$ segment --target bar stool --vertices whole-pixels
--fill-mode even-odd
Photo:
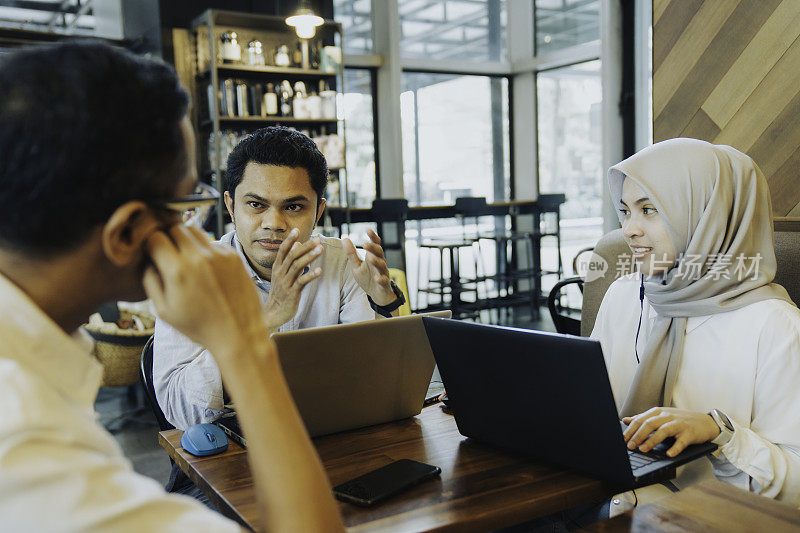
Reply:
[[[441,302],[437,305],[428,305],[426,309],[431,310],[449,308],[455,318],[477,318],[481,299],[480,290],[485,280],[485,275],[481,275],[482,265],[482,260],[480,248],[476,248],[478,241],[475,235],[469,235],[466,229],[466,222],[458,207],[460,199],[456,199],[456,218],[461,219],[462,231],[462,238],[448,239],[432,239],[420,243],[420,250],[428,250],[426,266],[426,272],[430,273],[430,255],[434,252],[438,254],[440,279],[428,279],[428,287],[422,289],[420,271],[422,260],[418,261],[418,302],[420,293],[437,295]],[[465,277],[461,271],[461,253],[462,249],[471,249],[475,274],[474,277]],[[464,294],[474,294],[474,302],[461,299]],[[445,265],[449,267],[449,275],[445,276]],[[482,199],[485,207],[485,199]],[[486,292],[484,287],[484,298]]]
[[[472,249],[476,272],[478,268],[478,261],[474,246],[478,242],[474,239],[432,240],[419,243],[420,250],[427,250],[426,272],[430,274],[430,253],[437,252],[439,259],[439,279],[427,279],[428,287],[422,287],[421,276],[421,257],[418,263],[417,280],[418,284],[417,295],[417,302],[421,301],[420,294],[436,294],[440,300],[438,304],[428,304],[426,296],[426,306],[423,310],[430,311],[441,309],[451,309],[454,318],[477,317],[475,306],[479,299],[477,278],[463,278],[460,271],[460,250],[467,248]],[[462,299],[463,294],[474,293],[476,303],[469,302]],[[446,264],[448,268],[448,275],[444,275]]]
[[[564,272],[563,260],[561,254],[560,215],[560,206],[564,198],[562,194],[543,194],[536,200],[538,210],[534,213],[534,230],[531,234],[531,241],[534,246],[534,264],[535,282],[533,300],[534,315],[538,315],[538,306],[546,302],[547,298],[542,296],[542,275],[555,275],[557,280],[561,278]],[[543,269],[541,263],[541,240],[546,237],[554,237],[556,241],[557,265],[555,270]],[[542,228],[541,215],[553,215],[555,220],[551,228]]]
[[[457,216],[465,221],[469,218],[474,218],[476,230],[472,237],[477,240],[479,250],[481,241],[491,241],[495,243],[496,257],[496,274],[483,276],[479,280],[494,281],[497,292],[497,296],[505,298],[507,303],[511,303],[512,293],[511,289],[516,290],[518,280],[529,279],[532,289],[535,283],[534,254],[534,245],[531,232],[521,232],[509,231],[504,228],[498,231],[481,232],[479,224],[479,217],[490,215],[490,210],[484,197],[463,197],[456,199],[455,205]],[[517,243],[516,251],[519,251],[523,244],[528,244],[523,248],[528,267],[523,269],[514,268],[515,250],[515,243]],[[489,301],[483,308],[490,307]]]

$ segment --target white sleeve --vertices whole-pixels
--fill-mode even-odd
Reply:
[[[240,531],[239,526],[188,497],[167,493],[156,481],[136,473],[112,436],[99,425],[92,409],[67,401],[62,393],[42,384],[42,380],[31,376],[17,365],[3,364],[0,360],[0,404],[12,409],[6,413],[0,439],[0,531],[65,532],[89,531],[130,532]]]
[[[730,420],[735,428],[733,438],[718,451],[734,466],[750,476],[750,489],[765,496],[785,501],[796,507],[800,504],[800,314],[779,312],[767,322],[768,327],[759,332],[758,362],[753,401],[752,421]]]
[[[8,459],[14,458],[3,467],[3,479],[0,483],[0,514],[3,518],[3,531],[94,531],[125,532],[140,531],[183,532],[187,531],[206,532],[242,531],[237,524],[212,511],[189,497],[168,493],[154,480],[135,473],[126,459],[109,457],[76,443],[66,444],[60,436],[38,430],[17,442],[13,450],[6,450]]]
[[[189,339],[163,320],[157,319],[155,330],[153,366],[153,380],[156,397],[167,420],[179,429],[185,429],[191,425],[216,420],[222,414],[224,407],[222,378],[221,373],[211,353]]]

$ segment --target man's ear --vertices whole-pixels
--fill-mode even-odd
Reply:
[[[321,198],[318,203],[317,208],[317,212],[316,217],[315,226],[318,225],[319,221],[323,215],[326,204],[326,200],[325,198]]]
[[[145,203],[140,201],[131,201],[122,205],[115,210],[103,227],[102,234],[102,245],[104,253],[111,263],[119,267],[123,267],[140,260],[144,249],[144,244],[148,237],[163,225]]]
[[[234,201],[229,191],[225,190],[223,196],[225,205],[232,220],[234,220],[233,214],[234,210]]]

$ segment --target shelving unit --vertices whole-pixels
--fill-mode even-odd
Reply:
[[[296,78],[320,78],[329,77],[334,78],[338,76],[338,73],[334,73],[324,72],[317,69],[310,69],[294,67],[249,66],[245,65],[217,64],[216,67],[217,72],[236,74],[249,73],[276,74],[282,76],[288,76]],[[198,78],[208,77],[210,73],[210,68],[198,73]]]
[[[283,125],[301,130],[317,131],[325,135],[336,135],[341,146],[340,164],[335,164],[328,158],[331,176],[328,188],[338,193],[340,197],[347,198],[346,179],[339,175],[344,167],[344,123],[340,110],[343,76],[341,62],[325,65],[328,69],[312,68],[315,47],[321,51],[323,46],[341,48],[341,24],[329,20],[317,28],[317,35],[311,40],[300,39],[282,17],[277,17],[211,9],[206,11],[192,22],[192,35],[195,52],[193,103],[199,150],[200,174],[222,193],[224,168],[222,135],[228,136],[233,132],[246,132],[272,125]],[[336,92],[336,117],[329,114],[312,118],[298,118],[291,116],[251,114],[239,116],[221,112],[224,95],[222,90],[225,79],[242,82],[253,85],[255,92],[266,87],[266,83],[279,84],[285,79],[294,87],[296,82],[312,85],[324,81],[329,90]],[[266,66],[223,62],[220,53],[221,35],[232,31],[238,34],[243,60],[248,41],[258,39],[262,44]],[[302,60],[300,66],[271,66],[274,49],[286,44],[291,54],[297,49],[301,54]],[[229,217],[222,201],[218,206],[215,233],[220,236]]]
[[[330,124],[335,124],[339,121],[328,119],[301,119],[290,117],[263,117],[245,116],[243,117],[220,117],[219,120],[220,125],[240,123],[252,123],[265,125],[282,124],[305,124],[309,125]],[[205,119],[200,124],[201,128],[207,127],[214,122],[210,119]]]

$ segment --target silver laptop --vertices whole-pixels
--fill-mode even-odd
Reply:
[[[312,437],[388,422],[413,416],[421,411],[435,365],[434,359],[422,320],[423,316],[450,318],[451,311],[438,312],[276,333],[272,337],[278,348],[279,357],[286,380],[307,430]],[[236,441],[245,445],[234,416],[227,415],[217,422]]]

